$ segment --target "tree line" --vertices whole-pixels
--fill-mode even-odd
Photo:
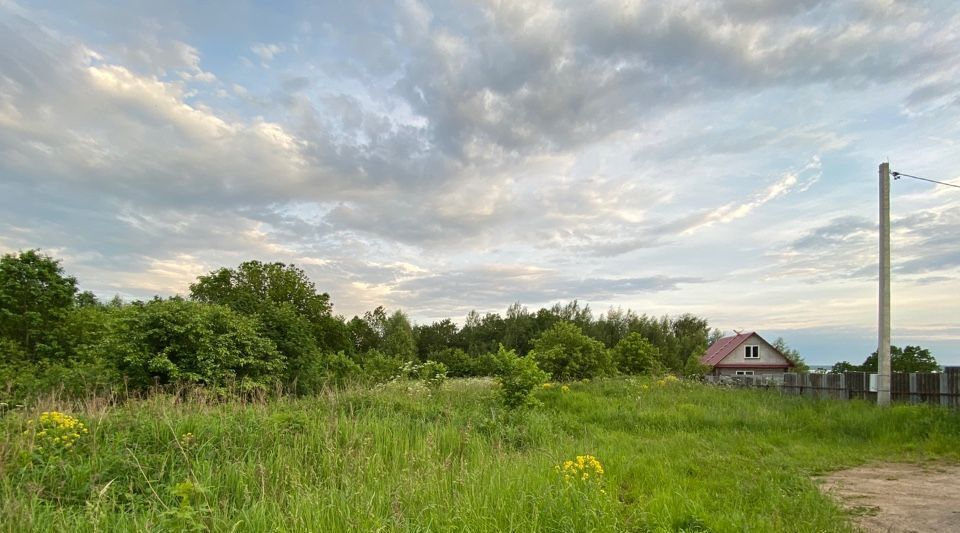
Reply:
[[[929,350],[920,346],[908,345],[903,348],[891,344],[891,371],[901,373],[920,373],[939,372],[941,367]],[[878,373],[878,352],[873,352],[860,366],[846,361],[841,361],[833,365],[830,371],[836,373],[849,372],[859,372]]]
[[[65,274],[59,261],[35,249],[2,256],[0,271],[0,400],[22,398],[58,387],[65,394],[84,394],[94,390],[146,390],[153,386],[185,383],[263,391],[276,387],[303,393],[352,380],[385,381],[427,362],[450,376],[495,376],[507,364],[504,353],[532,360],[553,379],[568,380],[620,373],[700,373],[699,356],[721,332],[711,329],[706,319],[690,315],[654,317],[617,308],[595,316],[590,308],[574,301],[533,310],[514,303],[503,314],[470,312],[460,326],[450,319],[415,325],[404,312],[380,307],[349,319],[334,314],[329,295],[318,290],[302,270],[294,265],[249,261],[232,268],[221,268],[199,277],[190,287],[189,295],[128,302],[118,297],[102,303],[92,292],[79,290],[76,278]]]

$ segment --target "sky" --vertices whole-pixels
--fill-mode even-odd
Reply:
[[[955,1],[849,0],[515,1],[187,2],[0,2],[0,252],[39,248],[57,258],[85,291],[131,299],[186,294],[197,275],[252,259],[297,264],[332,299],[335,312],[349,317],[380,305],[405,311],[419,324],[450,316],[460,322],[470,310],[503,312],[514,301],[532,308],[577,299],[598,314],[616,306],[654,315],[694,313],[721,330],[755,330],[771,340],[781,335],[812,364],[863,360],[877,345],[878,164],[887,160],[899,172],[960,184],[960,5]],[[893,343],[928,346],[942,364],[960,364],[960,189],[901,178],[892,185]]]

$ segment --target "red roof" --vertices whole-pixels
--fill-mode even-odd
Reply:
[[[754,332],[746,332],[735,335],[726,337],[719,339],[710,346],[707,351],[700,360],[703,365],[714,366],[754,334]]]
[[[756,333],[752,331],[737,334],[719,339],[710,346],[705,354],[700,359],[701,363],[708,366],[714,367],[728,355],[740,346],[748,339]],[[718,365],[724,367],[740,367],[769,368],[777,368],[790,367],[794,366],[792,362],[784,356],[788,364],[782,365],[758,364],[738,364]],[[762,340],[762,336],[756,335]]]

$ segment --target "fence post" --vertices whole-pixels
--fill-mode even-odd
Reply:
[[[948,406],[950,405],[948,377],[947,373],[944,371],[939,374],[939,378],[940,406]]]
[[[918,375],[915,373],[909,373],[909,402],[915,404],[921,402],[918,388]]]
[[[949,367],[944,367],[941,377],[941,405],[956,407],[960,406],[960,367],[954,366]]]

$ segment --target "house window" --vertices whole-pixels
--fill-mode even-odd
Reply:
[[[746,345],[745,348],[745,359],[759,359],[759,345]]]
[[[754,371],[750,370],[737,370],[739,371],[735,371],[735,375],[740,376],[752,376],[754,375]]]

